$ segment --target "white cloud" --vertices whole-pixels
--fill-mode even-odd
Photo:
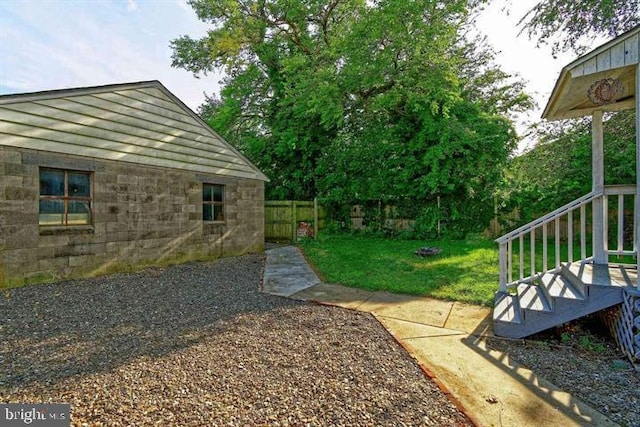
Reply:
[[[191,8],[187,2],[187,0],[176,0],[177,5],[184,10],[189,12],[193,12],[192,8]]]
[[[127,9],[129,12],[133,12],[139,9],[138,8],[138,7],[135,1],[136,0],[128,0],[127,3]]]
[[[204,101],[203,92],[210,94],[219,92],[220,74],[211,74],[197,79],[185,70],[171,68],[169,41],[183,34],[199,37],[207,33],[208,25],[199,21],[185,0],[142,2],[127,0],[126,11],[121,2],[82,0],[71,1],[59,0],[0,0],[0,91],[10,93],[158,79],[194,110]],[[478,19],[478,28],[488,35],[490,43],[499,51],[498,60],[505,71],[519,74],[528,81],[527,91],[535,95],[539,108],[519,118],[521,132],[528,123],[537,121],[562,67],[575,58],[571,53],[555,60],[548,48],[539,49],[524,36],[518,36],[517,22],[538,0],[497,0],[490,3]],[[500,8],[509,4],[512,12],[508,15]]]
[[[184,13],[178,2],[128,3],[127,11],[112,2],[95,2],[88,0],[43,2],[35,0],[26,1],[8,0],[0,3],[0,94],[89,86],[145,80],[159,80],[186,104],[195,110],[204,100],[204,92],[210,94],[219,92],[220,75],[212,75],[196,79],[188,71],[171,68],[169,41],[184,33],[197,37],[206,30],[206,25],[197,20],[194,13]],[[134,7],[137,13],[130,13]]]
[[[17,89],[22,92],[27,92],[32,91],[32,86],[30,82],[28,80],[24,79],[17,79],[15,80],[4,80],[3,84],[7,87],[9,87]]]

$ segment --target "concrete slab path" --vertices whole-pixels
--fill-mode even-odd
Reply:
[[[437,300],[430,298],[370,291],[323,283],[309,266],[299,249],[290,246],[268,250],[264,275],[264,292],[296,299],[328,304],[371,313],[417,361],[429,373],[459,402],[476,424],[483,426],[613,426],[617,425],[600,413],[527,369],[510,360],[507,355],[487,348],[486,337],[492,335],[491,309],[462,303]]]
[[[269,294],[288,297],[293,294],[320,283],[320,280],[306,261],[299,249],[293,246],[285,246],[271,249],[266,251],[266,259],[265,270],[263,276],[263,286],[262,291]]]

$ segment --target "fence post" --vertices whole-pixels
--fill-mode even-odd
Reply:
[[[440,201],[440,197],[438,194],[437,199],[438,216],[437,229],[438,237],[442,236],[441,235],[441,213],[440,208],[441,206]]]
[[[297,239],[297,203],[295,200],[291,202],[292,204],[292,242],[295,242]]]
[[[317,197],[314,197],[314,239],[317,239],[318,231],[318,208]]]

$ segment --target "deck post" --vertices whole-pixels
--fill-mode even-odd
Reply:
[[[597,110],[592,113],[592,190],[597,193],[601,193],[604,188],[604,160],[603,137],[603,111]],[[607,264],[608,260],[605,248],[604,225],[605,216],[604,211],[605,207],[601,196],[593,200],[593,255],[595,264]]]
[[[636,262],[637,272],[640,273],[640,64],[636,64],[636,87],[635,91],[636,111],[636,182],[634,210],[634,234],[635,242],[634,246],[636,253]],[[640,290],[640,274],[638,274],[638,280],[635,287]]]
[[[500,292],[506,292],[507,290],[507,243],[500,243],[499,246],[499,288]]]

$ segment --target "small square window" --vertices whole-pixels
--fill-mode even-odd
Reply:
[[[60,226],[89,225],[92,217],[91,178],[91,173],[51,169],[40,169],[39,223],[42,226]]]
[[[208,184],[203,184],[203,221],[224,221],[224,185]]]

